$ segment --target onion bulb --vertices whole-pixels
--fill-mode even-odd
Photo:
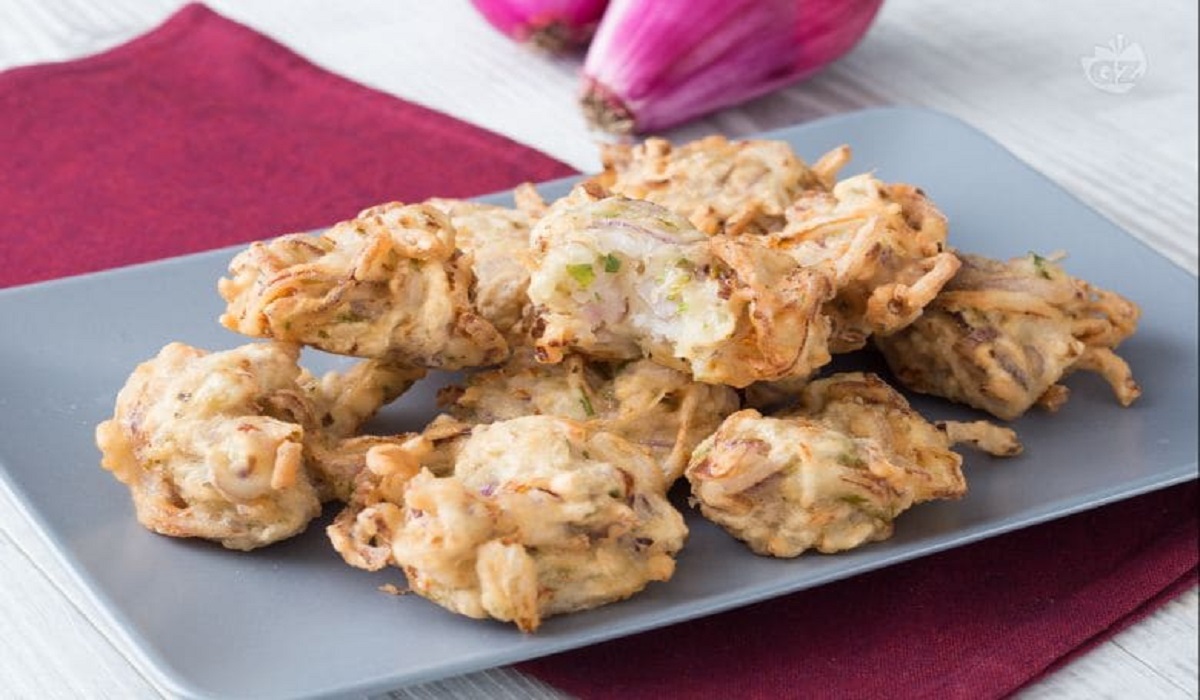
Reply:
[[[538,48],[557,53],[586,45],[593,34],[609,0],[472,0],[473,4],[489,23],[504,34],[521,43],[531,44]]]
[[[597,128],[618,133],[642,133],[671,126],[713,111],[757,97],[809,76],[852,49],[870,25],[883,0],[695,0],[687,2],[656,0],[612,0],[595,34],[585,60],[581,104],[590,123]]]

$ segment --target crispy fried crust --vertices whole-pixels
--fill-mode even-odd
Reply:
[[[1016,419],[1036,404],[1052,410],[1064,404],[1070,392],[1059,381],[1072,370],[1097,371],[1110,385],[1119,403],[1128,407],[1141,393],[1128,366],[1113,350],[1135,331],[1140,311],[1136,305],[1118,295],[1095,287],[1069,275],[1051,259],[1032,255],[1003,262],[972,255],[959,255],[963,267],[914,324],[897,333],[875,339],[900,383],[917,391],[942,396],[981,409],[1003,419]]]
[[[469,424],[490,423],[528,415],[554,415],[590,423],[645,448],[660,466],[669,485],[681,475],[693,448],[715,429],[723,418],[738,409],[738,394],[729,387],[694,382],[688,375],[644,359],[620,364],[589,361],[578,355],[567,356],[562,363],[550,365],[534,362],[531,352],[518,352],[504,367],[471,375],[463,386],[448,388],[441,397],[454,417]]]
[[[480,315],[508,337],[519,336],[528,301],[527,290],[529,282],[529,233],[533,218],[526,211],[470,201],[434,198],[426,202],[448,215],[456,233],[455,244],[470,260],[475,283],[471,299],[473,307]],[[536,207],[530,203],[532,195],[521,195],[527,207]]]
[[[756,381],[769,381],[784,378],[792,380],[807,378],[831,360],[829,349],[830,320],[824,312],[823,301],[829,299],[833,292],[830,278],[823,271],[793,266],[789,260],[759,242],[743,238],[713,237],[710,243],[714,256],[729,272],[729,300],[742,304],[738,327],[731,341],[716,348],[706,372],[733,386],[744,387]]]
[[[522,631],[534,631],[547,616],[595,607],[632,596],[652,581],[667,581],[675,570],[674,556],[688,534],[681,515],[665,500],[662,473],[639,447],[587,424],[550,416],[531,416],[475,427],[458,448],[450,473],[437,474],[426,466],[439,448],[424,436],[402,446],[371,451],[362,491],[328,531],[335,546],[351,565],[375,569],[391,564],[404,570],[411,590],[461,615],[514,622]]]
[[[877,441],[890,453],[898,454],[904,459],[926,465],[941,461],[944,465],[929,472],[947,475],[946,483],[932,482],[922,491],[936,497],[944,497],[942,493],[954,493],[966,488],[950,465],[958,460],[947,456],[950,446],[961,443],[995,456],[1016,456],[1023,449],[1013,430],[985,421],[964,422],[944,421],[932,424],[915,411],[901,394],[876,374],[863,372],[843,372],[813,381],[800,392],[797,405],[788,411],[788,415],[799,415],[822,421],[850,435]]]
[[[785,211],[794,199],[806,190],[828,188],[848,158],[848,149],[842,147],[825,155],[814,168],[809,168],[792,150],[786,142],[765,140],[731,141],[722,136],[715,135],[678,146],[660,138],[650,138],[637,145],[605,145],[601,153],[604,169],[593,181],[615,193],[656,203],[686,218],[699,230],[709,235],[724,234],[762,233],[781,228]]]
[[[455,230],[445,215],[432,206],[391,203],[364,210],[355,220],[339,223],[321,235],[293,234],[252,245],[232,260],[228,276],[217,285],[228,306],[220,320],[227,328],[246,335],[301,343],[337,354],[386,359],[396,364],[448,369],[494,364],[508,356],[508,346],[499,331],[473,309],[469,298],[474,282],[470,258],[456,249]]]
[[[350,496],[356,475],[364,468],[367,451],[376,445],[393,444],[404,437],[358,435],[361,426],[381,408],[395,400],[426,374],[424,369],[399,366],[382,360],[366,360],[357,363],[344,372],[330,372],[318,378],[303,372],[301,384],[312,404],[312,417],[307,422],[306,458],[323,501],[333,500],[346,501]]]
[[[870,175],[859,175],[839,182],[829,192],[813,191],[797,199],[787,211],[787,227],[770,237],[772,245],[787,252],[800,265],[828,270],[834,279],[835,295],[823,309],[834,323],[829,348],[836,354],[863,348],[871,334],[891,333],[913,322],[958,268],[958,259],[946,249],[947,220],[920,190],[904,184],[887,185]]]

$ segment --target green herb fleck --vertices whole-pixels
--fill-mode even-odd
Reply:
[[[352,311],[347,311],[337,315],[334,320],[338,323],[359,323],[367,320],[364,316]]]
[[[836,458],[838,464],[846,467],[859,468],[866,466],[865,462],[861,458],[854,454],[849,452],[844,452],[839,454]]]
[[[688,309],[688,305],[681,292],[677,289],[667,295],[666,299],[675,304],[677,313],[686,313]]]
[[[603,265],[605,273],[615,273],[619,271],[621,266],[621,260],[611,253],[607,253],[603,258]]]
[[[1045,279],[1051,279],[1050,273],[1046,266],[1048,261],[1047,259],[1035,253],[1030,252],[1033,264],[1038,274]]]
[[[580,403],[586,415],[590,418],[596,415],[594,408],[587,394],[581,392]]]
[[[586,289],[595,281],[595,272],[591,264],[570,264],[566,266],[567,273],[582,287]]]

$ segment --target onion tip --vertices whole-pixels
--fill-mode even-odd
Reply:
[[[621,136],[631,134],[635,131],[635,119],[633,113],[618,95],[599,81],[586,78],[580,99],[581,107],[587,122],[592,128]]]

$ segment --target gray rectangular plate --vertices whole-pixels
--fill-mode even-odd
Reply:
[[[134,367],[172,339],[219,350],[246,342],[217,326],[222,304],[214,288],[234,250],[223,250],[0,292],[0,322],[6,334],[0,353],[0,476],[101,610],[162,684],[181,695],[195,697],[310,697],[378,691],[570,649],[801,590],[1197,477],[1197,280],[1107,221],[974,129],[942,114],[910,109],[884,109],[854,113],[765,135],[789,141],[806,160],[844,142],[855,148],[850,172],[873,171],[882,179],[920,184],[951,218],[951,243],[964,250],[1001,258],[1066,249],[1066,270],[1131,298],[1145,310],[1141,328],[1122,348],[1145,392],[1130,409],[1120,409],[1098,377],[1071,376],[1072,400],[1056,415],[1036,413],[1015,423],[1027,452],[1013,461],[967,456],[970,495],[960,501],[924,505],[899,518],[895,538],[844,554],[777,560],[754,556],[720,530],[690,515],[692,534],[674,579],[605,609],[550,619],[535,635],[523,635],[510,626],[461,618],[415,596],[393,597],[376,590],[382,583],[404,583],[398,570],[372,574],[346,567],[325,541],[322,520],[297,539],[248,554],[150,534],[135,522],[127,490],[99,468],[92,429],[112,412],[114,396]],[[375,422],[379,430],[417,429],[433,412],[434,379],[412,391]],[[979,417],[938,400],[915,399],[916,407],[932,418]],[[320,370],[334,360],[314,354],[305,359]],[[564,192],[567,182],[546,185],[548,195]]]

